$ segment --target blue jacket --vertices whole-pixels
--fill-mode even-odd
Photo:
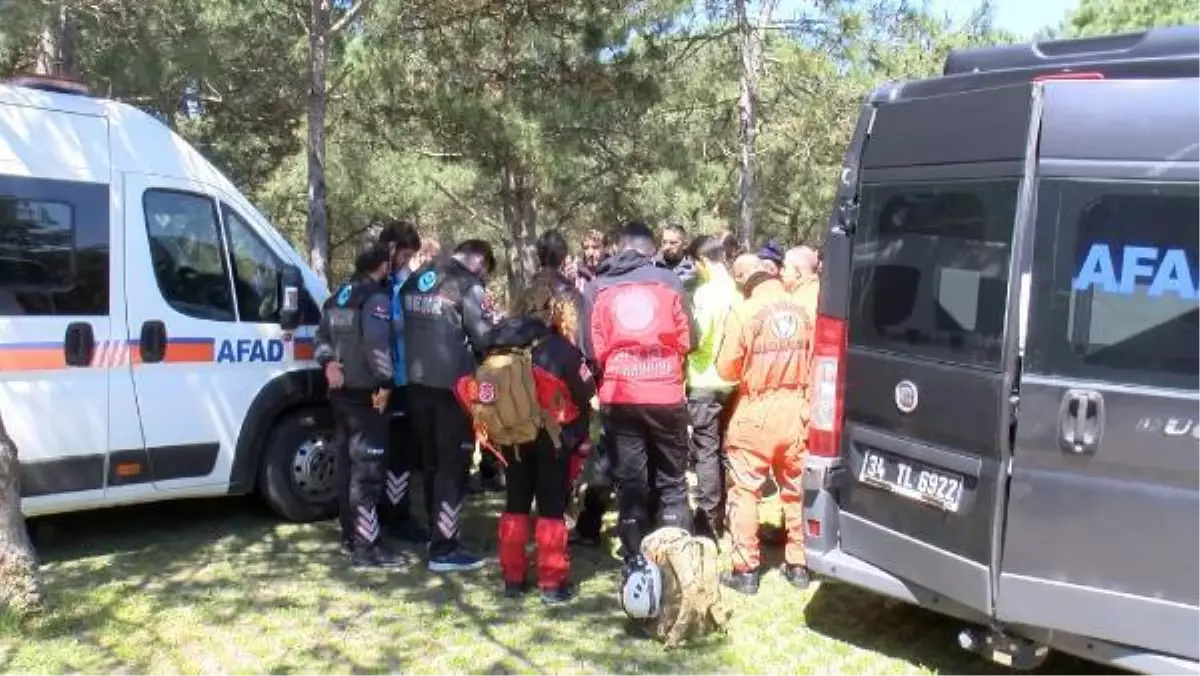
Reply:
[[[390,279],[390,291],[394,345],[392,353],[394,367],[393,371],[395,386],[400,387],[407,385],[406,355],[405,354],[403,305],[399,290],[412,271],[406,267],[396,273],[393,273]]]

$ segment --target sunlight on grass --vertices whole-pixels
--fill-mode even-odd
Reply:
[[[338,553],[334,524],[300,525],[282,523],[241,500],[129,510],[118,520],[105,513],[67,517],[51,522],[57,532],[40,540],[52,610],[21,629],[11,621],[0,621],[0,670],[18,673],[443,673],[848,673],[906,674],[1002,672],[1000,668],[959,651],[953,642],[955,623],[839,585],[797,593],[774,571],[766,575],[759,596],[728,598],[736,613],[728,633],[671,653],[629,632],[615,598],[616,562],[606,551],[580,550],[573,553],[582,595],[570,606],[546,609],[535,597],[513,602],[500,597],[496,566],[461,576],[430,576],[420,564],[393,572],[351,570]],[[484,552],[494,551],[493,521],[485,516],[495,505],[479,502],[467,527],[469,543]],[[1076,663],[1058,661],[1053,669],[1079,668]]]

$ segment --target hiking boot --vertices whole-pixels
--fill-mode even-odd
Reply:
[[[389,537],[404,542],[415,544],[425,544],[429,542],[430,538],[429,532],[413,519],[409,518],[398,523],[385,528],[385,534]]]
[[[759,571],[755,570],[751,571],[739,572],[734,571],[723,573],[721,577],[721,584],[733,590],[745,595],[756,595],[759,589],[760,575]]]
[[[522,597],[528,592],[528,586],[527,582],[523,581],[521,582],[505,582],[503,596],[508,599],[517,599]]]
[[[452,572],[463,572],[477,570],[484,566],[485,562],[482,558],[472,554],[461,547],[447,553],[431,557],[428,563],[428,570],[435,573]]]
[[[791,565],[785,564],[782,571],[785,578],[792,586],[800,590],[804,590],[808,588],[811,581],[811,577],[807,568],[802,565]]]
[[[351,558],[351,566],[358,568],[393,568],[403,566],[410,562],[409,558],[392,550],[379,542],[371,545],[355,545]]]
[[[550,605],[558,605],[566,603],[573,599],[576,595],[577,591],[573,584],[565,582],[555,588],[545,589],[541,589],[541,600],[543,604]]]

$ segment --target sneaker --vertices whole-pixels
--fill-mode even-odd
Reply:
[[[424,544],[430,541],[429,531],[421,526],[413,519],[409,518],[402,521],[396,524],[385,528],[385,534],[390,537],[405,542],[415,544]]]
[[[785,578],[793,587],[803,591],[809,587],[811,580],[810,574],[806,567],[802,565],[792,565],[784,564],[782,571]]]
[[[402,566],[410,563],[410,559],[406,556],[392,550],[385,545],[378,543],[367,546],[356,546],[351,556],[351,566],[358,568],[393,568]]]
[[[759,589],[760,575],[758,571],[735,572],[726,572],[721,575],[721,584],[739,593],[746,595],[756,595]]]
[[[517,599],[523,597],[526,593],[528,589],[527,582],[524,581],[520,582],[504,582],[504,597],[510,599]]]
[[[428,569],[432,572],[461,572],[477,570],[485,566],[485,561],[480,557],[474,555],[461,548],[459,548],[445,554],[431,557],[428,563]]]
[[[575,597],[577,592],[575,586],[568,582],[565,582],[556,588],[544,589],[541,590],[541,600],[543,604],[550,605],[560,605],[568,602]]]

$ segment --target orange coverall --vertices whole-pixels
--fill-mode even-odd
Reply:
[[[804,566],[801,477],[803,469],[809,416],[808,385],[814,315],[810,306],[796,294],[788,292],[776,277],[755,285],[748,299],[731,309],[716,360],[718,374],[724,379],[738,383],[738,397],[726,437],[730,484],[728,496],[730,530],[733,544],[733,566],[735,573],[756,570],[760,565],[758,504],[768,473],[773,472],[782,503],[787,534],[786,564]]]

